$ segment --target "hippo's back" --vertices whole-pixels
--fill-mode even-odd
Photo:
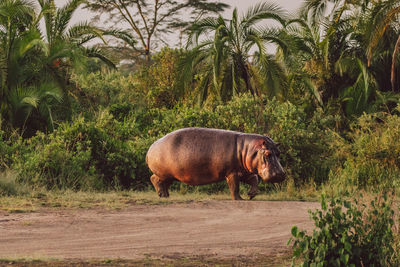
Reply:
[[[241,133],[230,131],[216,129],[198,128],[185,128],[170,133],[153,143],[148,152],[146,158],[147,163],[152,172],[160,177],[169,178],[174,178],[188,184],[195,185],[206,184],[223,180],[227,172],[231,171],[236,166],[237,156],[236,154],[237,138]]]

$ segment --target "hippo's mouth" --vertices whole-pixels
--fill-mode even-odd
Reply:
[[[263,181],[263,182],[272,183],[277,183],[281,182],[286,179],[286,175],[284,172],[276,173],[272,173],[272,174],[267,171],[269,170],[263,170],[261,174],[259,174],[259,175]]]

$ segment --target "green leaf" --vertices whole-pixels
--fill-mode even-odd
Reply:
[[[299,236],[298,235],[298,227],[297,226],[293,226],[291,230],[292,235],[295,237]]]
[[[327,209],[327,205],[325,197],[325,194],[322,194],[321,197],[321,206],[322,210],[326,211]]]
[[[340,260],[346,265],[348,262],[349,258],[349,254],[343,254],[340,256]]]

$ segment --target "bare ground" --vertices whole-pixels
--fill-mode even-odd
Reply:
[[[161,205],[141,205],[133,204],[121,210],[109,210],[101,208],[83,209],[54,209],[46,208],[30,213],[8,213],[0,210],[0,258],[19,258],[23,257],[69,259],[126,259],[135,260],[153,258],[211,257],[221,259],[236,259],[282,255],[288,252],[286,243],[290,236],[290,230],[293,225],[308,229],[313,228],[307,210],[317,208],[319,203],[303,202],[269,201],[212,201],[207,201]]]

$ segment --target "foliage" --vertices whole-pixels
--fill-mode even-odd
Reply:
[[[200,108],[196,107],[180,106],[171,110],[154,108],[147,110],[143,108],[131,112],[124,120],[131,120],[135,122],[138,138],[145,140],[149,138],[153,141],[174,130],[186,127],[201,127],[225,129],[250,133],[255,133],[269,135],[277,142],[281,142],[282,156],[281,162],[291,178],[299,185],[309,179],[321,184],[328,176],[331,151],[326,145],[330,136],[325,134],[326,129],[334,127],[337,117],[323,115],[322,111],[316,112],[312,118],[308,118],[305,111],[288,102],[282,103],[276,100],[265,101],[264,108],[260,108],[260,100],[247,93],[234,98],[225,104]],[[141,158],[144,162],[145,154]],[[144,172],[148,176],[148,171]]]
[[[157,44],[154,39],[161,40],[175,29],[185,27],[188,23],[187,17],[185,22],[181,19],[183,11],[186,15],[190,14],[191,18],[188,21],[192,21],[207,12],[222,12],[228,5],[221,3],[205,0],[188,0],[184,1],[162,0],[156,1],[154,4],[147,0],[133,1],[99,0],[88,1],[88,8],[101,14],[107,14],[114,24],[121,23],[129,25],[125,35],[118,37],[130,46],[131,56],[133,51],[136,52],[136,56],[141,55],[145,55],[148,62],[150,62],[152,50]],[[136,42],[132,42],[133,36],[138,40],[140,48],[135,47]]]
[[[358,198],[354,198],[352,202],[339,197],[332,197],[328,202],[323,194],[321,200],[321,210],[310,211],[311,217],[314,220],[316,228],[311,235],[307,235],[306,231],[299,231],[298,227],[294,226],[291,231],[293,237],[289,240],[288,244],[292,243],[293,251],[293,260],[300,258],[303,262],[300,266],[395,266],[400,259],[393,258],[395,252],[392,246],[394,239],[394,219],[393,200],[388,198],[386,194],[376,197],[367,205],[361,202],[363,197],[361,193]]]
[[[365,111],[374,112],[372,104],[379,98],[380,91],[385,92],[391,89],[396,92],[399,87],[395,84],[391,85],[390,81],[399,76],[399,70],[395,70],[397,59],[396,41],[399,35],[399,27],[398,18],[400,11],[398,1],[389,0],[381,1],[310,0],[305,2],[297,17],[288,22],[285,29],[282,33],[282,37],[288,44],[289,50],[285,59],[289,72],[297,73],[297,68],[302,68],[298,81],[290,85],[308,88],[320,105],[324,105],[334,99],[342,102],[342,107],[347,116],[358,115]]]
[[[69,74],[72,69],[79,70],[88,56],[98,57],[112,65],[107,58],[94,48],[87,48],[83,46],[87,42],[102,35],[102,31],[85,23],[68,26],[73,14],[83,2],[82,0],[73,0],[57,9],[53,0],[38,0],[40,11],[36,12],[34,4],[30,1],[18,0],[8,0],[0,2],[0,97],[0,114],[8,128],[18,129],[26,136],[32,136],[36,130],[54,130],[54,114],[61,118],[65,118],[70,111],[68,90]],[[46,34],[41,33],[40,22],[44,23]]]
[[[14,171],[6,170],[0,172],[0,197],[14,196],[18,196],[26,193],[27,192],[27,188],[19,183],[16,182],[17,175]]]
[[[267,53],[266,43],[274,43],[285,49],[285,44],[278,37],[278,31],[272,28],[265,28],[258,25],[262,20],[271,19],[281,24],[285,22],[285,14],[277,5],[265,3],[261,3],[249,9],[240,19],[235,8],[230,20],[226,21],[221,15],[217,17],[208,17],[198,21],[189,28],[189,36],[187,44],[191,49],[183,58],[180,64],[181,82],[183,87],[189,87],[194,77],[197,81],[195,85],[196,95],[202,104],[210,95],[220,101],[227,101],[235,95],[248,91],[254,95],[259,95],[263,92],[272,96],[281,96],[285,87],[286,74],[280,63],[271,55]],[[208,34],[212,34],[214,38],[208,38]],[[256,50],[253,54],[251,50]]]
[[[144,93],[137,90],[137,83],[133,75],[124,75],[120,72],[116,71],[109,71],[107,72],[98,72],[86,74],[80,74],[74,73],[71,78],[74,83],[76,88],[73,92],[75,101],[73,103],[74,109],[77,114],[80,112],[87,111],[92,112],[111,105],[125,103],[133,103],[131,104],[142,102],[144,97]]]
[[[135,76],[135,80],[137,84],[136,90],[145,94],[148,107],[160,107],[173,108],[183,97],[183,92],[177,87],[178,77],[178,61],[182,54],[182,51],[166,47],[152,57],[152,61],[149,66],[145,66],[138,71]]]
[[[26,144],[30,149],[12,166],[18,171],[18,178],[21,182],[37,186],[63,189],[67,188],[74,189],[101,189],[127,187],[134,183],[136,166],[135,156],[130,143],[125,141],[125,125],[118,124],[107,112],[100,112],[94,121],[85,121],[82,117],[78,117],[72,124],[64,123],[55,131],[49,135],[40,134],[28,140]]]
[[[400,118],[398,114],[382,113],[375,113],[373,114],[364,114],[352,125],[352,129],[345,138],[338,136],[334,139],[331,145],[335,152],[334,155],[338,160],[339,165],[335,169],[333,164],[331,178],[332,182],[342,186],[353,185],[362,188],[370,188],[383,189],[398,188],[400,184],[400,147],[398,141],[400,137]]]
[[[177,63],[182,52],[178,50],[166,47],[159,52],[153,55],[152,63],[141,67],[134,73],[129,73],[124,75],[121,71],[99,71],[87,74],[81,74],[75,73],[71,76],[76,88],[72,93],[75,97],[74,107],[75,111],[96,110],[100,107],[107,107],[111,105],[130,105],[163,108],[161,107],[172,108],[183,98],[183,94],[177,86]]]

